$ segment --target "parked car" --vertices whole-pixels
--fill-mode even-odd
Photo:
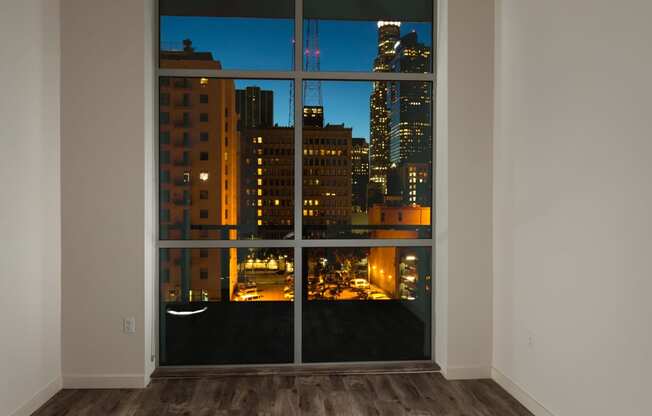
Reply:
[[[375,292],[370,292],[368,296],[368,299],[373,300],[390,300],[390,299],[386,294],[379,292],[377,292],[373,291]]]
[[[235,299],[238,301],[252,301],[261,299],[261,296],[256,292],[253,292],[249,293],[242,293]]]
[[[367,280],[360,278],[355,278],[357,279],[352,279],[350,283],[350,286],[358,289],[367,289],[371,286]]]

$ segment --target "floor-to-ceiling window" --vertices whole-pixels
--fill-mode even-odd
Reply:
[[[159,0],[159,213],[159,365],[281,364],[290,363],[412,361],[432,359],[433,239],[433,168],[435,33],[434,0],[334,0],[329,2],[314,0]]]

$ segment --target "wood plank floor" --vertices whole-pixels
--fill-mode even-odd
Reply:
[[[326,375],[308,376],[277,375],[155,379],[145,390],[62,390],[33,415],[40,416],[69,415],[118,415],[123,416],[196,415],[200,416],[235,415],[335,415],[414,415],[471,416],[532,416],[527,410],[491,380],[465,381],[447,381],[438,373],[415,374]]]

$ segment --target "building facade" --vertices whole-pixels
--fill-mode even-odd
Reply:
[[[237,130],[237,115],[235,109],[235,88],[232,80],[197,78],[162,78],[160,80],[160,128],[159,135],[160,195],[159,210],[161,239],[179,240],[215,238],[237,239],[238,207],[238,166],[237,161],[239,136]],[[215,300],[221,298],[220,273],[231,267],[232,272],[236,272],[234,265],[222,264],[220,256],[209,256],[203,250],[169,250],[161,257],[162,297],[169,301],[202,301]],[[184,49],[179,51],[160,51],[161,68],[206,69],[221,69],[220,63],[214,59],[210,53],[194,51],[190,41],[184,41]]]
[[[389,90],[386,103],[389,113],[389,159],[390,165],[399,165],[404,162],[427,162],[432,160],[432,87],[429,82],[403,81],[394,81],[389,83]],[[416,32],[411,32],[400,39],[396,46],[395,55],[392,59],[390,64],[392,72],[424,73],[429,71],[431,60],[431,49],[418,41]]]
[[[316,126],[304,126],[303,135],[303,215],[304,235],[308,238],[334,238],[340,233],[349,233],[352,213],[352,189],[351,185],[352,175],[351,157],[352,145],[352,129],[341,125],[327,125],[322,127]]]
[[[241,173],[241,216],[240,229],[244,238],[277,239],[288,238],[293,231],[294,165],[294,129],[290,127],[268,127],[260,128],[244,129],[241,133],[241,153],[240,157]]]
[[[370,181],[379,184],[384,194],[387,181],[387,171],[390,165],[389,156],[389,112],[387,106],[388,82],[384,81],[375,81],[370,99]],[[400,36],[400,22],[380,21],[378,25],[378,54],[374,61],[373,72],[391,72],[391,63],[396,55],[394,47]]]
[[[369,143],[363,138],[352,138],[351,166],[352,176],[351,180],[352,188],[352,204],[354,212],[366,212],[368,204],[369,163]]]
[[[253,86],[249,86],[244,89],[240,89],[236,90],[236,110],[239,115],[239,129],[263,128],[272,127],[274,123],[274,102],[273,91],[263,90],[259,87]]]

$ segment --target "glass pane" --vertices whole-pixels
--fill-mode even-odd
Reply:
[[[431,308],[432,298],[431,249],[424,247],[356,247],[352,248],[304,248],[303,293],[303,358],[305,362],[385,361],[406,360],[426,360],[431,358]]]
[[[160,78],[160,136],[159,145],[160,193],[169,197],[160,199],[160,240],[217,239],[275,239],[292,238],[293,225],[294,143],[290,104],[293,82],[280,80],[242,80],[198,78],[165,78]],[[204,61],[208,66],[213,61]]]
[[[385,0],[337,0],[326,2],[319,0],[304,0],[304,59],[304,69],[308,71],[360,71],[426,73],[432,71],[433,0],[405,0],[400,2]]]
[[[160,365],[190,365],[268,363],[287,363],[293,361],[293,330],[294,262],[292,249],[216,249],[201,248],[197,249],[160,249]]]
[[[432,86],[430,82],[414,81],[304,81],[303,141],[303,238],[369,238],[376,239],[431,238],[431,219],[433,166]]]
[[[200,52],[211,60],[216,61],[211,69],[272,70],[289,70],[293,69],[294,45],[294,0],[240,0],[236,1],[216,0],[160,0],[160,67],[165,68],[195,68],[190,63],[180,67],[176,60],[188,60],[187,56]]]

